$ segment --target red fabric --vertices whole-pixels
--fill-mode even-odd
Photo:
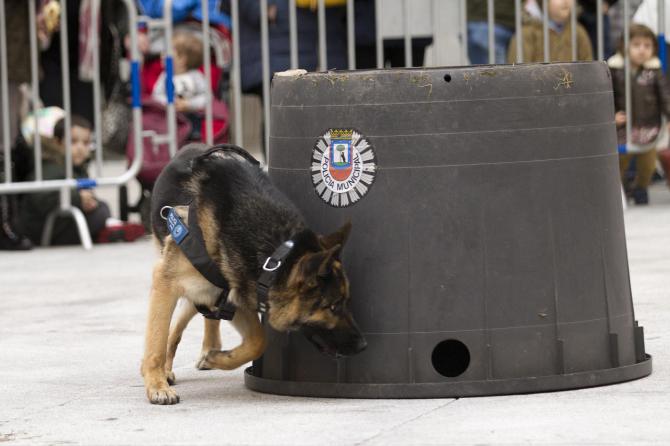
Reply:
[[[161,58],[156,58],[145,61],[145,62],[142,66],[141,72],[142,92],[142,96],[150,96],[153,91],[154,86],[160,75],[163,71],[163,66]]]
[[[143,139],[143,161],[140,171],[137,176],[138,181],[147,188],[151,188],[160,173],[170,159],[168,144],[162,144],[154,147],[151,138],[147,137]],[[143,102],[142,111],[142,125],[144,130],[152,130],[161,135],[167,134],[166,110],[163,105],[149,99]],[[228,142],[228,125],[229,119],[227,106],[223,101],[213,100],[213,143],[219,144]],[[189,137],[192,129],[191,122],[183,113],[177,113],[177,149],[190,142]],[[126,148],[126,155],[129,165],[133,160],[135,155],[134,134],[130,132]],[[201,133],[203,140],[206,136],[205,119],[202,120]]]

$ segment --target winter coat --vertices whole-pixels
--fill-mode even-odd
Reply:
[[[670,119],[670,91],[665,77],[662,72],[660,60],[656,56],[648,61],[639,69],[631,73],[632,77],[631,81],[631,123],[633,130],[633,142],[643,144],[651,142],[648,140],[659,133],[663,115]],[[621,53],[617,53],[608,60],[608,65],[611,71],[614,97],[615,112],[626,111],[625,100],[625,82],[624,59]],[[625,125],[617,129],[620,144],[626,142]]]
[[[522,27],[523,45],[523,63],[536,62],[544,62],[544,34],[542,22],[535,20],[531,20]],[[567,62],[572,61],[572,38],[571,25],[568,21],[561,33],[549,28],[549,50],[551,62]],[[589,61],[593,59],[591,42],[586,31],[581,25],[577,24],[576,40],[577,50],[577,60],[584,61]],[[508,63],[516,63],[516,44],[517,34],[510,41],[508,53]]]
[[[514,0],[496,0],[494,7],[495,23],[509,29],[514,30],[515,28],[515,4]],[[467,0],[467,20],[470,22],[486,22],[488,19],[488,15],[487,0]]]
[[[58,209],[60,204],[60,191],[55,191],[26,194],[22,199],[20,213],[21,229],[35,243],[40,243],[42,232],[48,216],[51,212]],[[62,152],[58,145],[54,140],[44,137],[42,141],[43,158],[42,167],[43,180],[64,179],[66,172]],[[60,234],[69,230],[73,223],[71,219],[59,219],[55,220],[53,231],[54,239]],[[86,166],[73,166],[73,178],[88,178]],[[81,208],[81,200],[77,189],[71,189],[71,204],[76,207]],[[34,172],[28,177],[28,181],[35,180]]]
[[[262,68],[259,0],[246,0],[239,3],[240,23],[239,29],[240,33],[241,83],[243,91],[252,91],[262,86]],[[277,20],[269,25],[270,74],[290,69],[289,14],[288,0],[268,0],[268,5],[277,5]],[[298,67],[310,71],[316,70],[318,63],[318,32],[317,13],[306,8],[296,8],[298,52]],[[346,8],[326,8],[327,60],[327,68],[347,69],[345,12]]]

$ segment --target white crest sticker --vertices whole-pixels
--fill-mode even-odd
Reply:
[[[374,181],[376,173],[376,160],[374,150],[365,137],[355,130],[351,129],[329,129],[323,136],[319,137],[313,150],[311,170],[312,180],[316,192],[322,200],[334,207],[346,207],[356,203],[368,192]]]

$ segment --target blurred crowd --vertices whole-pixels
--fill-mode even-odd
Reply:
[[[124,2],[102,0],[99,23],[91,21],[92,0],[70,0],[63,6],[59,0],[4,0],[7,39],[8,95],[13,181],[31,181],[37,177],[32,155],[36,136],[43,144],[42,179],[65,178],[65,133],[71,137],[73,174],[77,178],[87,178],[90,156],[96,149],[132,160],[135,152],[132,135],[130,105],[128,14]],[[652,181],[667,176],[670,160],[667,148],[667,124],[670,113],[670,100],[657,36],[657,0],[631,0],[630,17],[623,17],[623,2],[604,0],[601,7],[603,28],[602,52],[612,71],[616,122],[619,137],[622,185],[627,198],[637,204],[649,203],[647,189]],[[178,144],[203,140],[206,132],[204,113],[209,97],[213,106],[215,142],[226,142],[229,137],[229,99],[231,58],[231,5],[229,0],[208,0],[212,51],[211,76],[204,72],[201,0],[173,0],[174,101],[177,112]],[[543,0],[524,0],[521,31],[515,32],[515,0],[495,0],[494,63],[516,63],[517,39],[522,39],[523,62],[565,61],[597,59],[598,0],[547,0],[547,11],[542,11]],[[59,208],[59,192],[44,192],[14,196],[0,196],[0,249],[29,249],[41,241],[47,216]],[[143,128],[166,134],[165,107],[168,101],[164,58],[166,46],[163,30],[146,24],[140,30],[138,43],[142,58],[141,77],[143,105]],[[239,0],[241,91],[263,100],[263,75],[261,53],[261,13],[259,0]],[[71,203],[84,213],[93,240],[100,243],[120,240],[131,241],[142,235],[149,225],[132,223],[112,217],[108,205],[87,188],[72,192]],[[270,74],[290,69],[290,15],[288,0],[268,0]],[[317,0],[296,0],[298,66],[311,72],[318,69],[319,65]],[[376,21],[375,0],[355,0],[355,32],[356,68],[377,67]],[[327,64],[328,69],[347,69],[346,0],[326,0]],[[471,64],[489,64],[487,0],[467,1],[467,53]],[[170,157],[165,142],[145,140],[143,167],[138,177],[143,190],[142,198],[148,198],[155,178]],[[30,103],[31,76],[29,2],[34,1],[37,10],[36,31],[39,54],[39,126],[35,122]],[[64,132],[60,20],[64,13],[68,19],[67,47],[72,118],[70,132]],[[98,51],[103,103],[97,148],[92,141],[94,52]],[[61,216],[55,221],[50,244],[76,244],[80,240],[72,219]],[[383,39],[383,60],[385,68],[405,66],[404,38]],[[139,16],[162,18],[164,0],[134,0]],[[413,66],[423,66],[426,49],[433,43],[432,37],[411,37]],[[632,109],[626,115],[624,60],[628,55],[632,69]],[[630,47],[626,50],[622,44],[623,22],[628,19],[636,23],[630,30]],[[549,54],[545,56],[543,16],[548,18]],[[571,14],[577,16],[576,45],[573,49]],[[99,49],[92,46],[92,34],[99,35]],[[0,125],[0,157],[4,131]],[[665,19],[670,30],[670,6]],[[147,201],[136,205],[146,211]]]

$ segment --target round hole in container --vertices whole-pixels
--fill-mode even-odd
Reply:
[[[460,375],[466,371],[470,362],[470,354],[468,349],[463,342],[454,339],[450,339],[439,342],[433,350],[431,358],[434,369],[440,374],[447,377],[455,377]]]
[[[444,75],[444,79],[446,82],[450,82],[452,80],[452,76],[448,73]]]

